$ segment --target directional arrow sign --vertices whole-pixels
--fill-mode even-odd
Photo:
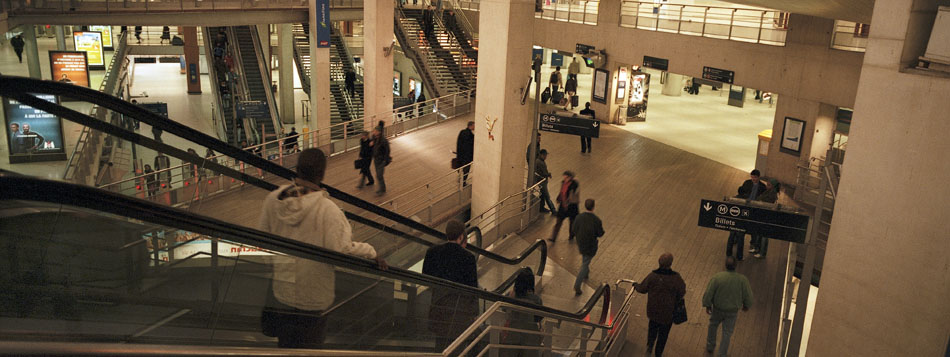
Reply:
[[[595,138],[599,137],[599,121],[583,118],[562,116],[551,114],[540,114],[539,130],[543,131],[568,134],[573,135],[586,136]]]
[[[804,243],[810,218],[809,216],[796,214],[774,210],[709,200],[701,200],[698,226],[759,235],[767,238],[783,240],[796,243]]]

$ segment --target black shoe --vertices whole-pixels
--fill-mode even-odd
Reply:
[[[374,183],[376,182],[373,181],[369,182],[365,185],[370,186],[374,185]]]
[[[580,289],[574,289],[575,293],[575,296],[578,296],[582,294],[582,290]]]

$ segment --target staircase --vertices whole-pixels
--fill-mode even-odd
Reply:
[[[260,66],[259,45],[255,38],[257,30],[255,26],[235,26],[230,28],[232,34],[229,38],[232,55],[242,68],[246,96],[241,100],[254,101],[260,101],[268,104],[271,114],[276,113],[270,85],[270,73],[263,73]],[[259,129],[263,125],[266,134],[270,135],[278,132],[280,128],[275,128],[275,123],[280,122],[276,118],[262,119],[258,118],[255,129]]]
[[[358,74],[354,94],[350,95],[345,89],[345,70],[354,68],[353,61],[340,35],[331,28],[330,46],[330,63],[331,119],[331,125],[361,118],[363,117],[363,86],[362,79]],[[311,66],[310,47],[307,24],[294,24],[294,54],[303,89],[306,93],[310,94],[310,70]],[[334,136],[343,134],[334,132]],[[357,132],[352,130],[351,135]]]
[[[474,88],[476,81],[476,59],[470,55],[474,49],[467,37],[460,41],[452,31],[444,27],[442,21],[436,17],[433,31],[429,34],[425,33],[423,27],[423,11],[418,9],[399,9],[396,30],[397,38],[409,57],[418,62],[417,67],[424,68],[432,83],[426,83],[433,91],[435,96],[440,96]],[[464,47],[461,42],[467,43]]]

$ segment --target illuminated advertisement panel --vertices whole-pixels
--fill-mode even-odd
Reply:
[[[79,51],[49,51],[49,55],[51,71],[51,80],[90,88],[87,58],[87,53]]]
[[[16,163],[46,161],[67,160],[64,145],[62,125],[59,117],[34,108],[9,98],[3,98],[3,104],[10,163]],[[36,97],[54,103],[58,103],[56,96],[44,94],[37,94]]]
[[[87,59],[89,68],[95,70],[104,70],[105,68],[102,44],[102,35],[100,32],[84,31],[74,31],[73,36],[76,51],[82,51],[87,53]]]
[[[89,31],[99,31],[102,35],[102,46],[104,50],[114,50],[112,28],[111,26],[89,26]]]

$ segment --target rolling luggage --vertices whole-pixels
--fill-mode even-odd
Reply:
[[[573,107],[577,107],[579,104],[579,96],[577,95],[572,95],[570,101],[571,99],[571,106]]]
[[[551,93],[550,88],[545,88],[541,95],[541,102],[546,104],[550,98],[551,97]]]
[[[559,91],[555,90],[551,98],[553,103],[557,104],[561,102],[564,96],[564,92]]]

